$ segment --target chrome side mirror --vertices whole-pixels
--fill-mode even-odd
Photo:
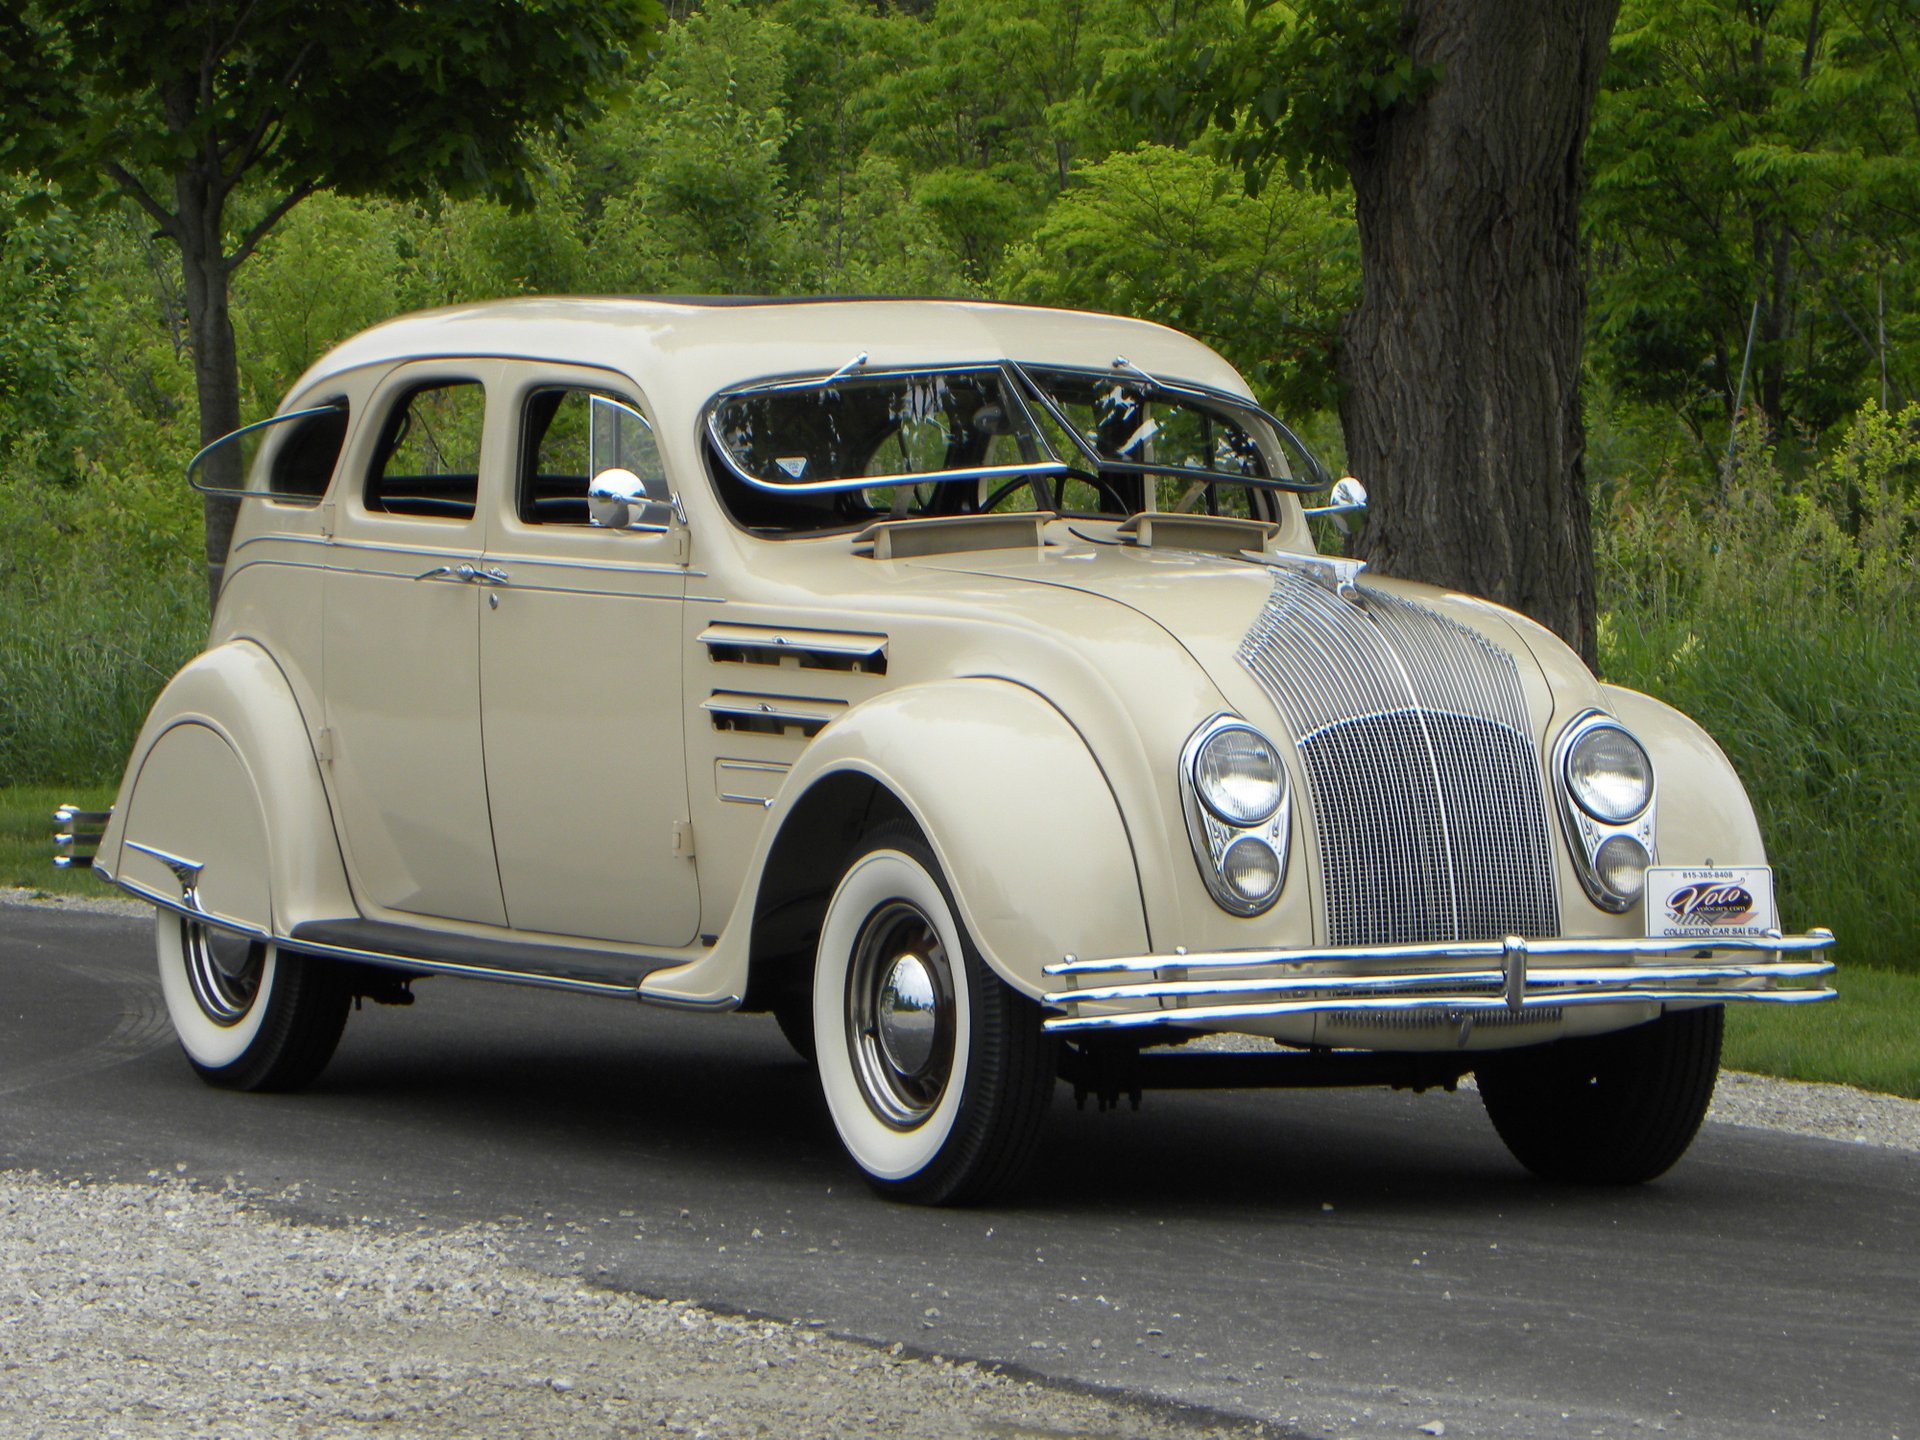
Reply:
[[[640,477],[625,468],[609,468],[594,476],[588,492],[588,509],[591,524],[598,527],[652,533],[664,533],[671,530],[675,512],[673,504],[650,498]]]
[[[1333,486],[1326,505],[1304,509],[1304,514],[1308,516],[1324,516],[1361,512],[1368,507],[1368,495],[1365,485],[1354,476],[1341,477]]]

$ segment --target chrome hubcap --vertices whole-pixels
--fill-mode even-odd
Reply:
[[[931,922],[916,906],[900,900],[876,909],[862,928],[849,971],[846,997],[847,1035],[855,1072],[868,1107],[891,1128],[909,1129],[925,1120],[939,1104],[950,1079],[953,1058],[956,1010],[949,957]]]
[[[912,953],[896,959],[880,988],[877,1019],[878,1039],[883,1055],[895,1070],[906,1075],[923,1072],[934,1051],[937,1030],[936,995],[932,974],[925,960]]]
[[[247,1016],[256,1000],[265,961],[265,946],[244,937],[211,929],[196,921],[182,919],[181,923],[187,978],[195,1000],[206,1017],[215,1024],[228,1028]]]

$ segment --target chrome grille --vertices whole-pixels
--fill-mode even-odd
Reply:
[[[1286,718],[1300,750],[1321,857],[1330,943],[1386,944],[1558,934],[1559,925],[1543,782],[1514,658],[1476,633],[1423,606],[1368,588],[1357,606],[1302,573],[1279,569],[1267,605],[1240,647],[1240,658]]]

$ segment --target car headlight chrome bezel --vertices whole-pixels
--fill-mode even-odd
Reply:
[[[1235,916],[1250,917],[1264,912],[1276,902],[1285,885],[1291,826],[1291,783],[1279,747],[1258,730],[1233,715],[1219,713],[1200,726],[1189,738],[1179,760],[1179,782],[1187,828],[1200,874],[1215,902]],[[1237,746],[1239,764],[1258,770],[1257,756],[1263,751],[1271,767],[1270,788],[1263,788],[1257,776],[1237,787],[1221,783],[1230,748]],[[1270,854],[1272,884],[1253,892],[1245,888],[1245,879],[1264,871]]]
[[[1619,724],[1609,722],[1584,724],[1568,742],[1561,771],[1570,796],[1584,812],[1602,825],[1617,826],[1628,824],[1643,813],[1651,802],[1653,781],[1651,761],[1638,741]]]
[[[1623,913],[1642,901],[1645,869],[1656,862],[1656,824],[1657,776],[1645,747],[1621,722],[1595,709],[1580,714],[1561,734],[1552,756],[1552,774],[1564,830],[1583,885],[1593,903],[1610,912]],[[1625,762],[1613,771],[1617,777],[1637,768],[1644,776],[1636,794],[1632,781],[1612,788],[1595,783],[1584,760],[1607,745]],[[1627,856],[1627,865],[1601,861],[1603,849],[1609,857]],[[1631,857],[1636,850],[1643,859],[1636,871]]]

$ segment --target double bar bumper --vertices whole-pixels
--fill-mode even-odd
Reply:
[[[1807,1003],[1835,998],[1830,987],[1796,984],[1833,971],[1832,962],[1814,954],[1834,944],[1832,932],[1818,928],[1805,935],[1726,936],[1713,938],[1523,939],[1288,950],[1212,952],[1082,961],[1070,955],[1044,972],[1066,983],[1043,998],[1066,1013],[1044,1022],[1048,1032],[1117,1030],[1171,1022],[1202,1026],[1269,1017],[1327,1013],[1431,1011],[1457,1021],[1479,1014],[1601,1004],[1740,1001]]]

